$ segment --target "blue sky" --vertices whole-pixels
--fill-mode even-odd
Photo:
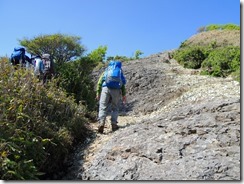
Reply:
[[[19,1],[15,0],[0,0],[0,23],[1,27],[0,32],[0,56],[11,55],[14,47],[19,46],[18,40],[25,38],[30,39],[43,34],[53,34],[58,33],[77,36],[81,36],[81,44],[86,47],[88,53],[102,45],[108,47],[107,56],[113,56],[117,55],[131,57],[136,50],[140,50],[144,53],[142,57],[146,56],[167,50],[178,48],[180,43],[197,33],[199,27],[211,24],[223,24],[232,23],[240,25],[240,0],[149,0],[60,0],[23,0]]]

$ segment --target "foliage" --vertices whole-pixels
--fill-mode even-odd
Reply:
[[[210,75],[218,77],[227,77],[228,75],[232,75],[234,79],[240,81],[240,46],[234,46],[228,43],[228,39],[227,36],[220,44],[219,41],[214,38],[208,38],[210,41],[203,43],[205,41],[200,39],[197,43],[193,44],[189,44],[187,40],[181,43],[180,48],[173,52],[173,58],[177,60],[180,64],[187,68],[197,69],[201,69],[201,74]],[[209,31],[212,30],[239,30],[239,26],[233,24],[229,24],[221,25],[213,24],[205,27],[201,27],[201,30]],[[203,33],[203,38],[206,38]],[[228,38],[233,39],[233,37]]]
[[[111,56],[107,57],[107,61],[115,60],[119,60],[123,62],[127,61],[136,60],[134,59],[139,59],[142,54],[144,54],[141,50],[137,50],[134,52],[134,56],[133,57],[121,56],[117,55],[115,56]]]
[[[84,50],[83,46],[80,45],[80,37],[75,36],[71,36],[59,34],[52,35],[47,35],[39,36],[29,40],[27,38],[19,42],[27,48],[28,52],[33,54],[40,55],[45,52],[45,53],[49,53],[55,62],[55,68],[57,73],[59,77],[58,81],[60,86],[67,91],[68,96],[74,96],[75,100],[77,103],[81,102],[88,107],[89,110],[93,109],[95,105],[93,94],[91,91],[93,91],[93,87],[92,80],[90,75],[92,71],[92,67],[96,66],[97,62],[101,61],[105,56],[107,48],[106,46],[102,47],[102,46],[95,50],[87,57],[80,57]],[[74,58],[79,57],[78,60]]]
[[[89,57],[84,57],[72,62],[68,62],[64,64],[60,70],[60,74],[58,79],[59,81],[59,86],[61,86],[68,94],[69,95],[73,95],[75,99],[76,103],[77,103],[81,102],[82,104],[87,106],[88,110],[91,111],[95,110],[96,105],[95,96],[94,84],[92,80],[91,74],[93,69],[93,63],[90,59]]]
[[[88,56],[92,62],[96,64],[97,65],[99,63],[104,61],[105,60],[105,56],[107,51],[107,46],[99,46],[98,48],[94,50],[89,54],[88,55]]]
[[[208,31],[216,30],[220,30],[221,29],[221,25],[216,24],[212,24],[207,26],[206,26],[205,30]]]
[[[205,27],[205,31],[220,30],[240,30],[240,26],[233,24],[226,24],[222,25],[216,24],[212,24],[210,25],[209,25]]]
[[[187,47],[176,50],[173,55],[174,59],[175,59],[182,65],[186,68],[199,69],[201,68],[201,74],[210,75],[218,77],[226,77],[231,74],[235,75],[235,79],[240,80],[239,72],[240,68],[240,49],[241,48],[232,46],[216,48],[214,43],[213,43],[209,45],[211,46],[205,47]]]
[[[107,57],[107,61],[116,60],[118,60],[122,62],[131,60],[132,59],[125,56],[121,56],[115,55],[117,56],[111,56]]]
[[[86,108],[81,104],[77,105],[72,97],[67,97],[67,95],[63,90],[56,87],[55,80],[51,82],[45,87],[39,83],[37,79],[33,75],[31,71],[20,68],[16,70],[8,63],[8,58],[1,58],[0,63],[0,72],[1,76],[0,85],[0,169],[0,175],[2,180],[21,180],[40,179],[41,175],[54,173],[63,167],[63,163],[72,148],[72,145],[77,141],[84,141],[90,130],[85,126],[88,120],[85,118]]]
[[[136,50],[134,54],[134,59],[139,59],[140,57],[140,55],[145,54],[140,50]]]
[[[225,30],[240,30],[240,26],[233,24],[224,24],[226,25],[222,25],[222,29]]]
[[[202,74],[206,74],[219,77],[226,77],[232,73],[240,70],[240,48],[238,47],[227,47],[225,48],[220,48],[212,51],[206,59],[202,64]]]
[[[135,59],[135,57],[131,57],[123,56],[115,55],[117,56],[111,56],[107,57],[107,61],[116,60],[120,60],[118,61],[125,62],[130,61]]]
[[[20,44],[26,48],[28,52],[34,55],[41,55],[44,53],[49,53],[51,58],[58,66],[63,64],[64,63],[81,56],[84,51],[85,51],[84,47],[80,44],[80,40],[81,38],[77,36],[71,36],[60,34],[53,34],[51,35],[42,35],[32,38],[34,39],[30,39],[24,38],[23,40],[19,40]]]
[[[175,52],[173,55],[174,58],[182,65],[186,68],[200,69],[202,63],[205,59],[207,57],[207,53],[204,47],[188,47],[186,48],[180,49],[176,51]]]

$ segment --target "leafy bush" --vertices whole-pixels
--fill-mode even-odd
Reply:
[[[239,26],[235,24],[226,24],[222,25],[218,24],[213,24],[206,26],[205,30],[207,31],[218,30],[240,30],[240,26]]]
[[[0,169],[0,175],[2,180],[22,180],[39,179],[42,175],[56,173],[63,165],[63,161],[65,160],[76,141],[84,141],[90,130],[86,126],[88,120],[84,117],[87,109],[82,105],[77,105],[72,97],[68,97],[64,91],[56,87],[55,81],[51,82],[45,87],[39,83],[37,79],[33,75],[31,71],[20,69],[16,70],[8,64],[7,58],[0,59],[0,72],[1,76],[0,85]]]
[[[218,77],[226,77],[231,74],[235,80],[240,81],[240,46],[233,46],[236,39],[238,42],[238,36],[236,31],[233,32],[233,38],[229,31],[228,32],[229,36],[221,40],[220,34],[224,32],[218,32],[218,34],[212,34],[214,35],[218,35],[218,38],[211,36],[211,34],[207,34],[208,42],[205,41],[206,37],[204,33],[199,34],[197,42],[192,43],[191,39],[182,42],[178,50],[174,51],[173,58],[177,60],[180,64],[187,68],[197,69],[202,68],[201,74],[206,75],[210,75]],[[240,26],[233,24],[229,24],[221,25],[213,24],[205,27],[201,27],[201,31],[206,30],[204,31],[218,30],[239,30]]]
[[[225,30],[240,30],[240,26],[233,24],[224,24],[226,25],[222,25],[222,29]]]
[[[202,74],[206,74],[219,77],[225,77],[231,74],[232,73],[240,70],[240,48],[238,47],[224,47],[226,48],[221,48],[213,50],[202,64]]]
[[[188,48],[183,48],[178,50],[174,52],[173,57],[182,65],[186,68],[188,68],[199,69],[201,66],[201,64],[207,56],[207,53],[205,48],[203,47],[186,47]]]
[[[90,62],[92,62],[96,65],[104,61],[105,60],[105,56],[107,51],[107,46],[99,46],[98,48],[94,50],[89,54],[88,55],[89,59],[90,57]]]
[[[92,61],[91,61],[89,57],[83,57],[78,60],[70,62],[64,63],[60,69],[59,81],[59,85],[68,93],[68,95],[74,96],[76,103],[80,102],[87,106],[88,110],[91,111],[95,110],[96,101],[95,100],[95,96],[96,96],[94,88],[94,83],[93,83],[91,75],[93,67],[94,66]]]
[[[221,28],[221,26],[217,24],[212,24],[207,26],[206,26],[205,30],[208,31],[216,30],[220,30]]]

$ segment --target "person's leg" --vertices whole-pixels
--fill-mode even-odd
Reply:
[[[112,130],[114,131],[118,129],[117,121],[118,117],[119,103],[121,96],[120,90],[116,89],[111,89],[110,92],[112,98],[111,103],[111,120]]]
[[[43,77],[42,81],[43,79],[43,85],[46,83],[47,79],[47,74],[48,73],[44,72]]]
[[[101,133],[103,132],[104,124],[105,126],[105,121],[107,113],[108,104],[110,97],[110,95],[107,87],[103,87],[102,90],[99,103],[99,110],[98,117],[99,123],[99,127],[98,131]]]

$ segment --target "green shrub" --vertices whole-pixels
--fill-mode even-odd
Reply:
[[[58,81],[59,84],[70,96],[74,96],[76,103],[80,102],[87,106],[88,110],[91,111],[95,110],[96,101],[95,100],[95,96],[96,96],[94,88],[94,83],[93,83],[91,75],[93,67],[94,66],[89,57],[83,57],[78,60],[70,62],[64,63],[60,69],[59,71],[60,73]]]
[[[230,47],[220,48],[213,50],[202,64],[202,70],[201,74],[206,74],[218,77],[225,77],[236,71],[240,70],[240,48],[238,47],[228,46]]]
[[[206,31],[219,30],[221,29],[221,25],[216,24],[212,24],[207,26],[206,27]]]
[[[174,52],[173,57],[182,65],[186,68],[188,68],[199,69],[201,66],[201,64],[207,56],[207,53],[205,48],[201,47],[187,47],[178,50]]]
[[[0,169],[0,175],[2,180],[21,180],[40,179],[41,175],[53,174],[63,167],[63,162],[67,157],[73,146],[76,141],[84,141],[90,130],[86,126],[88,121],[85,117],[86,109],[82,104],[77,105],[72,97],[67,97],[67,94],[61,89],[57,88],[55,81],[51,82],[45,87],[39,83],[37,79],[33,75],[31,71],[22,69],[15,70],[12,66],[9,65],[7,59],[0,59],[0,72],[1,76],[0,85]]]
[[[205,28],[206,31],[219,30],[240,30],[240,26],[239,26],[235,24],[226,24],[222,25],[218,24],[213,24],[206,26],[206,30]]]
[[[240,26],[239,26],[235,24],[224,24],[226,25],[222,25],[222,29],[225,30],[240,30]]]

